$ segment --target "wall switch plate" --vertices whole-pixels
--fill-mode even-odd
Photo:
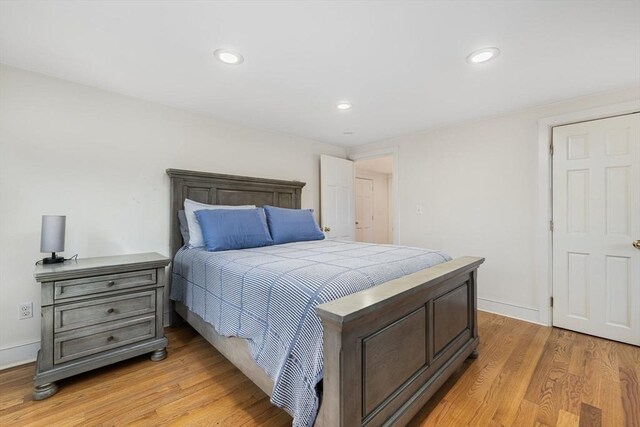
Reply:
[[[19,320],[31,318],[33,317],[33,302],[29,302],[27,303],[20,304],[19,309]]]

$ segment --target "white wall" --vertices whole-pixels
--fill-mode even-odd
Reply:
[[[169,255],[169,181],[164,169],[177,168],[282,179],[297,179],[307,183],[302,196],[303,206],[319,212],[319,154],[327,154],[342,157],[346,154],[344,149],[293,136],[250,129],[216,120],[208,116],[151,103],[6,66],[0,66],[0,367],[34,357],[39,345],[40,330],[39,289],[33,277],[34,262],[44,255],[38,252],[41,214],[67,214],[66,257],[78,253],[80,257],[85,257],[153,251]],[[34,301],[34,318],[18,321],[18,304]]]
[[[548,302],[538,300],[538,286],[548,286],[534,281],[535,263],[535,242],[537,190],[537,164],[538,120],[545,117],[633,100],[640,99],[640,87],[631,89],[581,98],[445,128],[352,148],[349,154],[359,154],[392,146],[398,147],[399,157],[397,176],[399,180],[399,201],[400,244],[442,249],[453,256],[472,255],[487,257],[479,272],[479,307],[532,321],[548,322],[546,318],[541,318],[540,306]],[[415,212],[418,205],[423,207],[422,215]]]
[[[387,244],[391,242],[390,238],[389,223],[390,202],[389,183],[389,174],[387,174],[360,169],[358,167],[358,162],[356,162],[355,176],[359,178],[371,179],[373,182],[373,243]]]

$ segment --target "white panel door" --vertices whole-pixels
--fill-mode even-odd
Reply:
[[[369,179],[356,177],[355,181],[356,185],[355,190],[355,207],[356,241],[361,242],[374,243],[373,222],[373,180]]]
[[[634,247],[640,237],[640,113],[628,115],[557,127],[553,131],[554,156],[553,161],[553,325],[640,346],[640,248]]]
[[[350,240],[355,240],[354,188],[354,165],[352,161],[329,156],[321,155],[321,189],[320,193],[321,201],[321,224],[327,238],[336,238]]]

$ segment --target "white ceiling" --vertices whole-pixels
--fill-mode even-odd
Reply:
[[[283,1],[206,2],[174,1],[0,1],[0,62],[160,103],[203,112],[252,127],[266,128],[345,146],[363,143],[591,93],[640,85],[640,1],[511,1],[342,1],[287,2]],[[498,46],[503,54],[495,61],[474,67],[464,61],[468,53],[484,46]],[[214,61],[213,51],[221,47],[236,49],[246,57],[243,65],[230,66]],[[352,111],[336,111],[335,102],[348,99],[353,105]]]

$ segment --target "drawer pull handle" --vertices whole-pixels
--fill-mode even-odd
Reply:
[[[110,336],[105,339],[109,342],[113,341],[114,340],[114,336]]]
[[[115,285],[115,282],[113,281],[109,281],[108,283],[107,281],[107,286],[110,287]]]
[[[110,314],[114,313],[115,310],[113,308],[109,308],[107,311],[108,314]]]

